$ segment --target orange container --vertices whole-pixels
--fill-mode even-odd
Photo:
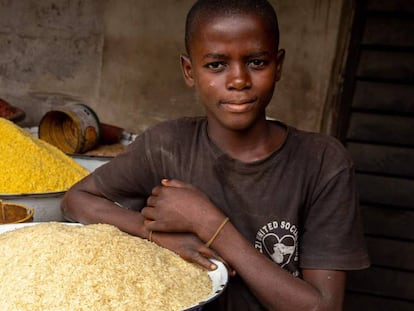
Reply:
[[[98,145],[100,136],[100,122],[95,112],[89,106],[76,102],[74,103],[70,103],[60,108],[47,112],[42,118],[39,125],[39,138],[55,146],[64,152],[72,154],[77,153],[83,153],[94,148]]]
[[[26,205],[4,203],[0,202],[0,224],[9,224],[18,223],[29,222],[33,221],[34,209],[24,206]]]

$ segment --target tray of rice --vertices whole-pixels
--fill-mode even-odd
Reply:
[[[160,311],[199,310],[205,304],[219,296],[226,286],[228,279],[227,269],[220,261],[214,261],[218,267],[215,271],[207,271],[184,260],[176,254],[151,242],[125,233],[113,226],[104,224],[83,225],[71,223],[47,222],[43,223],[8,224],[0,226],[0,291],[2,295],[0,302],[0,311],[17,310],[113,310],[122,311],[131,310]]]

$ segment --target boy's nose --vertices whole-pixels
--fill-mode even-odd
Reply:
[[[250,74],[248,70],[249,69],[242,65],[237,65],[239,66],[233,66],[230,71],[229,69],[227,80],[227,89],[232,90],[242,90],[248,88],[252,86]]]

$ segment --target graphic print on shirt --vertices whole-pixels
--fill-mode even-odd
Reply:
[[[297,226],[285,220],[279,221],[273,220],[275,221],[270,222],[263,226],[257,231],[255,243],[255,248],[259,250],[261,253],[266,255],[276,263],[297,277],[299,275],[298,262],[298,248],[297,237],[298,231]]]

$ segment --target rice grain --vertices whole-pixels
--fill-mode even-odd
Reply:
[[[0,300],[0,311],[28,310],[32,311],[43,310],[122,310],[166,311],[181,310],[204,299],[211,294],[212,283],[206,271],[184,260],[174,253],[146,240],[131,236],[110,225],[101,224],[82,226],[69,225],[58,223],[43,223],[0,234],[0,292],[2,296]]]

